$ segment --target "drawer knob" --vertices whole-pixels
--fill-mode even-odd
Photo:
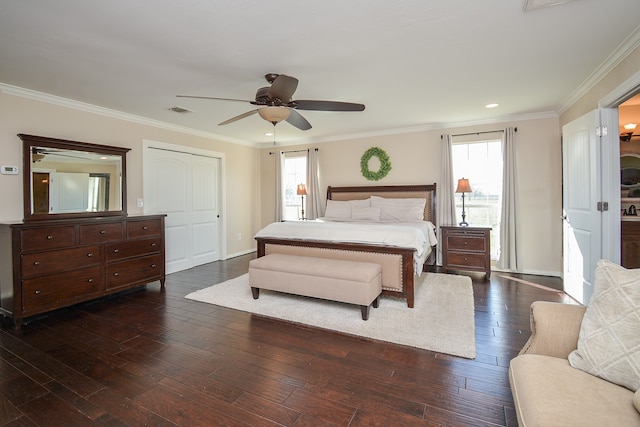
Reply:
[[[35,290],[34,293],[36,295],[38,295],[42,292],[39,290]]]
[[[157,245],[155,242],[150,245],[153,247],[157,246]]]
[[[88,281],[89,283],[93,283],[94,279],[93,278],[89,278]]]
[[[112,275],[115,277],[119,276],[119,274],[120,273],[116,272]]]
[[[40,262],[38,261],[36,261],[32,264],[35,266],[39,266],[40,264]]]
[[[88,253],[87,255],[88,257],[92,257],[93,255],[93,253]]]
[[[148,231],[148,226],[143,226],[142,229],[146,231],[147,229]]]
[[[52,240],[53,239],[53,235],[47,235],[47,240]]]
[[[465,240],[464,245],[468,245],[468,242],[466,241]]]
[[[113,253],[118,253],[119,251],[119,249],[115,249],[114,248]]]
[[[152,264],[151,267],[152,268],[156,268],[156,264]]]
[[[105,233],[106,235],[106,231],[104,230],[100,230],[100,234],[104,235]]]

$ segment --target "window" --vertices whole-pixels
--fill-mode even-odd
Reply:
[[[284,220],[296,220],[302,218],[302,197],[297,195],[297,185],[301,183],[306,184],[307,155],[299,156],[301,155],[293,156],[285,155],[284,177],[285,197],[285,205]]]
[[[465,207],[466,221],[472,226],[485,226],[492,227],[490,236],[491,242],[491,260],[498,260],[500,248],[500,225],[502,194],[502,179],[503,165],[501,140],[491,140],[466,143],[454,143],[452,147],[454,182],[463,177],[468,179],[473,193],[465,193]],[[455,193],[456,217],[461,220],[462,210],[462,194]]]

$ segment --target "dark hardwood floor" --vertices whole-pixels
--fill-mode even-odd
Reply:
[[[536,300],[570,302],[569,298],[547,287],[559,289],[560,279],[534,276],[509,277],[494,271],[488,283],[479,273],[474,279],[477,358],[472,360],[291,325],[220,307],[182,298],[188,293],[245,273],[252,254],[168,275],[164,293],[157,282],[135,291],[68,308],[29,321],[19,333],[5,320],[0,331],[0,426],[239,426],[513,426],[517,425],[508,379],[507,365],[529,337],[529,305]]]

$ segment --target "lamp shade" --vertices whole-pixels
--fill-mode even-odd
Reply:
[[[301,184],[303,183],[299,184],[298,183],[297,190],[297,195],[301,195],[302,196],[307,195],[306,188],[305,184]]]
[[[258,113],[263,119],[272,123],[277,123],[288,118],[290,114],[290,110],[285,107],[269,106],[267,107],[259,108]]]
[[[455,192],[458,193],[467,193],[472,192],[472,191],[470,187],[469,180],[464,178],[458,179],[458,183],[457,188]]]

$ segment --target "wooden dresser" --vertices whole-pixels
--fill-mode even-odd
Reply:
[[[165,272],[164,215],[84,218],[9,224],[0,224],[0,250],[2,254],[0,278],[0,312],[14,319],[16,328],[20,328],[24,318],[156,281],[164,288]]]
[[[442,266],[445,273],[449,270],[461,270],[484,271],[488,281],[491,273],[490,246],[490,227],[471,227],[449,226],[441,226]]]

